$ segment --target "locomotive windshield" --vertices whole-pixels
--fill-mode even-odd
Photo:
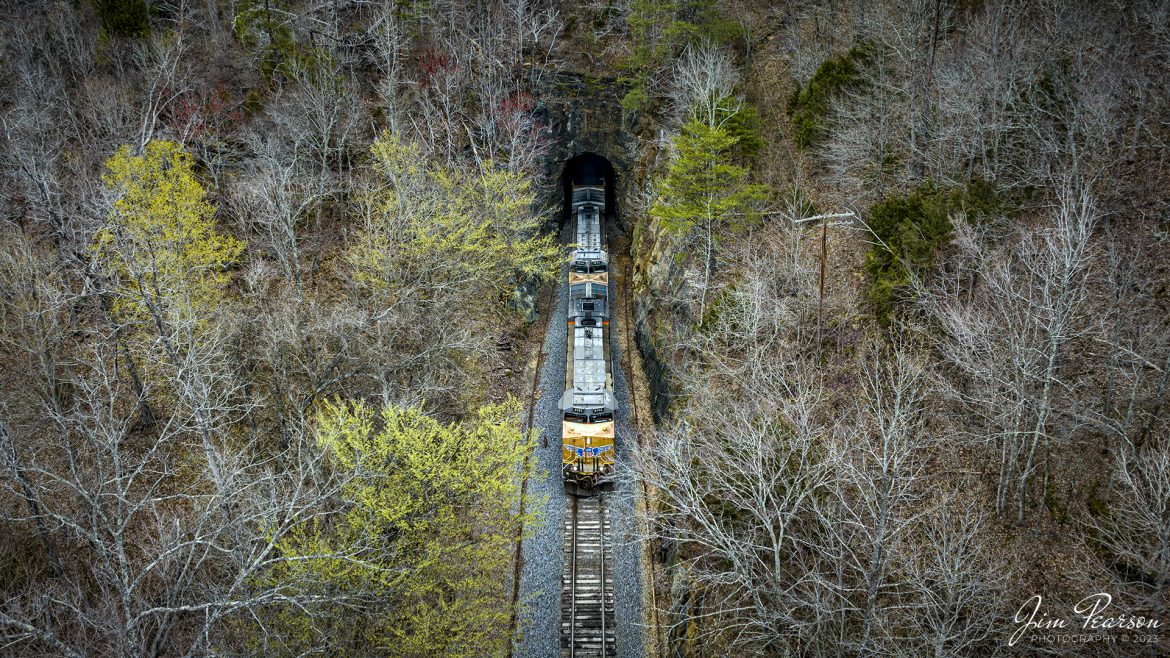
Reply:
[[[607,287],[603,284],[590,282],[586,283],[574,284],[570,286],[570,293],[571,299],[605,299],[607,295]]]
[[[583,413],[573,412],[566,412],[563,417],[564,421],[576,423],[591,424],[611,422],[613,418],[612,412],[606,412],[588,413],[587,411]]]
[[[570,268],[572,272],[584,274],[591,273],[603,273],[607,271],[607,265],[605,261],[597,260],[583,261],[585,260],[576,260],[571,263]]]

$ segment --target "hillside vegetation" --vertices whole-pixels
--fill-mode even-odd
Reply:
[[[511,642],[513,541],[542,520],[519,512],[524,462],[541,440],[522,429],[532,290],[555,281],[564,257],[553,235],[561,163],[549,109],[569,87],[617,94],[631,170],[620,172],[619,227],[631,240],[633,314],[656,414],[623,476],[648,485],[646,529],[656,562],[663,656],[1156,655],[1170,644],[1170,297],[1170,3],[794,0],[480,1],[30,0],[0,10],[0,513],[0,653],[17,656],[385,655],[506,656]],[[1015,614],[1037,593],[1054,617],[1098,591],[1112,595],[1111,613],[1161,619],[1161,644],[1009,642]]]
[[[520,468],[535,439],[523,431],[516,376],[522,355],[500,352],[525,326],[519,288],[551,280],[561,258],[536,197],[543,145],[529,88],[544,72],[560,25],[551,9],[475,11],[453,4],[257,2],[180,4],[104,1],[8,3],[3,10],[3,59],[0,306],[0,647],[5,655],[126,656],[239,655],[505,655],[510,644],[512,545],[527,518],[519,516]]]
[[[1166,3],[799,2],[786,4],[726,3],[744,28],[732,38],[682,39],[656,72],[659,115],[673,138],[662,163],[643,178],[650,222],[637,230],[640,343],[666,376],[655,375],[661,420],[634,470],[660,494],[650,525],[666,567],[668,643],[686,655],[1154,655],[1167,649],[1165,634],[1146,643],[1010,639],[1027,615],[1012,621],[1033,595],[1043,596],[1043,614],[1084,622],[1072,611],[1078,601],[1102,591],[1112,596],[1111,613],[1166,620],[1170,574],[1170,424],[1166,412],[1170,368],[1167,99],[1170,41]],[[753,153],[737,153],[726,121],[719,168],[740,167],[769,192],[743,209],[725,203],[735,184],[679,194],[679,167],[716,171],[690,155],[691,127],[713,100],[759,110]],[[658,208],[675,208],[686,197],[689,223]]]

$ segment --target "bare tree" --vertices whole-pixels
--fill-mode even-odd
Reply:
[[[403,98],[404,92],[401,88],[405,81],[407,58],[406,47],[408,43],[406,29],[398,7],[391,3],[384,3],[370,29],[375,53],[373,64],[380,75],[378,86],[378,94],[385,110],[386,122],[385,128],[397,133],[405,128],[403,124],[406,100]]]
[[[1094,369],[1103,371],[1102,393],[1099,407],[1082,411],[1103,434],[1107,448],[1121,441],[1127,449],[1140,448],[1149,440],[1154,429],[1161,426],[1161,416],[1170,376],[1170,322],[1162,311],[1158,293],[1159,279],[1149,276],[1149,264],[1157,261],[1156,245],[1145,239],[1149,227],[1140,222],[1127,222],[1124,230],[1118,221],[1107,221],[1104,226],[1105,242],[1103,249],[1104,280],[1099,288],[1091,292],[1103,307],[1093,341],[1105,347],[1105,361],[1093,363]]]
[[[364,127],[364,114],[353,81],[340,70],[322,64],[314,69],[295,68],[290,83],[283,88],[280,95],[269,107],[270,116],[287,143],[281,167],[305,166],[314,184],[314,197],[320,201],[347,189],[352,167],[352,150]],[[314,226],[317,239],[321,239],[324,204],[319,202],[314,205]],[[306,160],[303,166],[298,162],[302,157]]]
[[[848,438],[850,444],[841,448],[849,457],[847,464],[849,476],[838,489],[838,507],[846,521],[847,534],[843,538],[852,548],[846,561],[847,579],[839,584],[844,595],[855,601],[859,627],[854,639],[857,655],[881,654],[884,643],[898,634],[888,627],[887,615],[900,584],[890,568],[891,558],[905,542],[924,510],[921,504],[927,493],[927,465],[934,442],[925,426],[925,374],[922,361],[900,349],[887,355],[874,351],[861,359],[862,384],[858,432]]]
[[[898,568],[903,571],[911,602],[903,608],[902,627],[907,630],[901,636],[909,639],[914,654],[939,658],[973,655],[994,655],[1001,642],[998,636],[1008,612],[1003,609],[1004,595],[1012,575],[1011,567],[991,549],[987,537],[989,525],[976,500],[956,492],[922,518],[916,530],[920,533],[912,549],[900,555]]]
[[[177,100],[191,91],[189,65],[184,58],[187,50],[183,30],[172,33],[156,34],[143,43],[135,45],[132,51],[134,65],[143,76],[142,87],[145,92],[141,104],[137,143],[140,149],[156,137],[162,113]]]
[[[306,284],[303,270],[302,235],[298,230],[326,200],[328,189],[313,176],[314,168],[296,155],[282,152],[280,145],[254,136],[253,147],[259,155],[248,176],[236,183],[237,212],[246,227],[259,236],[262,244],[269,248],[279,262],[286,280],[292,287],[298,299],[303,298]]]
[[[1030,42],[1019,18],[1024,8],[1012,3],[996,3],[969,13],[960,24],[963,35],[961,40],[943,40],[939,46],[933,79],[938,97],[931,149],[925,169],[932,178],[959,183],[976,176],[1007,186],[1018,184],[1012,172],[1021,160],[1021,153],[1015,151],[1018,127],[1028,119],[1016,101],[1037,75],[1038,62],[1032,55]]]
[[[84,358],[88,373],[77,384],[76,403],[61,413],[49,413],[49,424],[29,427],[44,441],[31,442],[12,431],[0,433],[5,488],[16,468],[24,474],[14,479],[33,488],[41,506],[9,521],[45,523],[70,550],[64,579],[29,584],[0,603],[0,629],[9,651],[31,656],[48,649],[62,655],[203,655],[233,638],[232,619],[253,618],[270,605],[301,605],[322,599],[320,593],[299,591],[296,583],[265,582],[266,571],[285,559],[275,548],[289,529],[333,513],[328,501],[343,482],[323,469],[323,451],[303,442],[267,456],[234,449],[223,453],[220,476],[228,487],[209,486],[208,473],[192,468],[186,457],[198,421],[192,411],[171,416],[151,434],[138,433],[118,400],[126,396],[108,353],[99,352]],[[16,444],[28,446],[20,462],[13,460]],[[332,599],[336,604],[355,592]]]
[[[1028,488],[1051,439],[1059,394],[1069,387],[1059,382],[1059,368],[1067,345],[1087,329],[1079,316],[1086,299],[1086,276],[1089,260],[1088,241],[1098,217],[1094,198],[1087,188],[1068,180],[1059,188],[1050,226],[1023,231],[1016,243],[988,260],[978,271],[981,281],[976,297],[967,303],[954,293],[945,293],[930,302],[949,339],[942,348],[945,359],[968,381],[951,389],[957,401],[981,419],[981,426],[999,455],[997,508],[1002,514],[1013,497],[1017,508],[1017,519],[1022,523],[1028,498]]]
[[[679,126],[693,117],[711,128],[719,125],[742,106],[742,102],[733,95],[739,75],[728,53],[707,41],[699,45],[688,45],[676,60],[672,80],[671,98],[673,118]]]
[[[843,94],[832,101],[831,134],[824,147],[825,157],[832,180],[851,194],[870,200],[880,199],[892,188],[902,188],[908,181],[905,171],[891,165],[905,160],[908,131],[907,107],[899,98],[898,80],[881,57],[864,69],[866,83],[862,89]]]
[[[281,446],[295,445],[305,431],[314,406],[320,400],[344,391],[371,391],[373,387],[359,385],[359,376],[372,377],[376,349],[366,338],[364,330],[368,320],[363,313],[344,304],[336,304],[311,296],[301,299],[287,295],[282,287],[267,281],[250,289],[250,300],[258,321],[250,326],[239,328],[256,364],[255,378],[266,384],[253,393],[262,407],[254,412],[279,440]],[[387,350],[378,361],[394,357],[395,353]]]
[[[823,448],[825,429],[808,423],[807,415],[823,393],[808,376],[791,380],[791,389],[778,401],[781,405],[769,414],[729,405],[700,424],[686,423],[654,437],[654,451],[639,455],[639,474],[661,494],[661,506],[651,525],[657,540],[680,545],[680,567],[687,575],[690,589],[703,592],[703,600],[675,613],[672,625],[679,629],[698,619],[704,619],[698,640],[706,642],[717,636],[742,651],[777,650],[784,641],[809,630],[810,619],[816,617],[816,594],[822,586],[818,574],[804,569],[816,546],[819,501],[828,493],[833,456]]]
[[[799,340],[802,318],[813,308],[815,284],[800,259],[783,252],[797,232],[770,225],[742,246],[743,278],[720,299],[705,330],[678,336],[679,343],[670,347],[689,355],[674,404],[679,420],[643,444],[648,448],[637,456],[636,473],[657,492],[661,505],[650,521],[654,539],[668,549],[689,593],[665,611],[672,626],[672,642],[683,643],[689,626],[699,630],[694,640],[705,645],[723,641],[731,652],[782,655],[785,646],[821,647],[835,611],[842,610],[829,555],[840,557],[841,543],[831,540],[834,511],[827,503],[841,475],[841,436],[849,421],[831,411],[832,395],[826,384],[827,376],[808,360],[809,339]]]
[[[1119,450],[1111,479],[1111,499],[1103,514],[1086,517],[1086,523],[1105,550],[1102,558],[1137,606],[1155,619],[1162,617],[1167,607],[1167,592],[1170,587],[1170,446],[1163,440],[1140,448],[1124,446]]]

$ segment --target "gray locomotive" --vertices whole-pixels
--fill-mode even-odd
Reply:
[[[562,471],[566,490],[574,494],[586,494],[596,490],[612,472],[615,462],[615,424],[616,400],[614,396],[609,341],[610,307],[608,261],[605,238],[605,181],[600,185],[574,185],[572,191],[572,216],[574,244],[568,275],[569,297],[566,372],[566,389],[560,403],[562,414]]]

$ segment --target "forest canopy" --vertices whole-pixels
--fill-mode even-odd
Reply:
[[[1108,591],[1116,612],[1170,622],[1170,73],[1170,4],[1164,1],[643,0],[488,2],[38,0],[0,4],[0,525],[0,648],[10,656],[383,655],[524,655],[524,638],[558,629],[557,610],[534,606],[524,565],[560,565],[559,546],[527,560],[524,538],[562,531],[526,482],[562,484],[534,461],[561,448],[524,404],[561,399],[563,237],[565,164],[588,152],[614,166],[607,231],[618,388],[618,483],[630,497],[621,547],[629,583],[658,608],[627,600],[619,638],[651,655],[835,656],[1166,653],[1168,640],[1006,645],[1013,614],[1036,592],[1055,607]]]

